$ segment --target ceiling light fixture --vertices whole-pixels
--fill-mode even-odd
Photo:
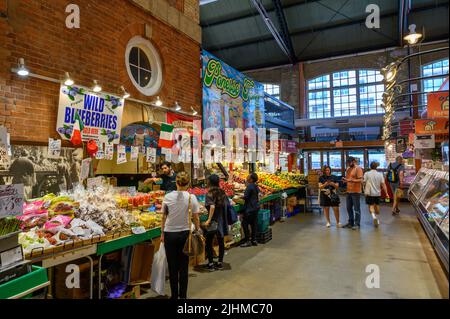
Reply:
[[[198,113],[192,106],[191,108],[192,112],[192,116],[193,114],[194,116],[198,114]]]
[[[182,109],[180,105],[176,100],[175,105],[175,111],[181,111],[181,109]]]
[[[64,85],[68,86],[72,86],[74,83],[74,82],[70,77],[69,73],[67,72],[65,72],[65,76]]]
[[[20,76],[24,76],[24,77],[29,75],[29,70],[26,68],[24,58],[19,58],[18,68],[17,70],[17,74]]]
[[[98,93],[102,91],[102,87],[98,84],[97,80],[92,81],[94,82],[94,85],[92,90],[94,91],[92,92]]]
[[[410,32],[409,33],[409,34],[404,37],[404,40],[408,42],[411,45],[415,44],[422,38],[422,34],[416,32],[416,26],[415,24],[411,24],[409,27]]]
[[[381,68],[381,73],[382,73],[386,82],[389,83],[393,82],[395,79],[397,74],[398,66],[396,62],[392,62],[386,67],[382,69]]]
[[[126,99],[130,97],[130,95],[126,90],[123,85],[122,87],[121,85],[121,89],[123,93],[123,96],[122,94],[123,99]]]
[[[160,107],[164,104],[163,103],[159,96],[157,96],[157,98],[155,102],[154,101],[154,105],[158,106],[156,107]]]

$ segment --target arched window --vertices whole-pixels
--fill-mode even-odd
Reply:
[[[422,76],[426,77],[429,76],[433,76],[433,78],[422,80],[422,86],[423,92],[431,92],[438,91],[442,84],[443,84],[449,73],[449,59],[442,59],[444,60],[439,60],[425,65],[421,67]],[[427,103],[427,94],[423,94],[423,104],[426,105]],[[442,77],[438,76],[442,74]]]
[[[383,77],[379,71],[375,70],[346,70],[321,76],[307,81],[308,118],[314,119],[318,118],[322,118],[352,116],[374,114],[379,114],[385,112],[381,106],[382,96],[384,90]]]

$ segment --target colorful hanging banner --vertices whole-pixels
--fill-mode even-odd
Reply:
[[[449,130],[449,119],[447,118],[436,118],[434,119],[421,119],[415,120],[415,133],[418,134],[448,134]]]
[[[264,91],[263,85],[247,77],[203,49],[202,54],[202,72],[203,94],[203,128],[218,128],[222,130],[225,128],[256,128],[265,126]]]
[[[62,85],[60,89],[59,104],[56,129],[60,135],[62,139],[70,140],[74,126],[75,120],[75,114],[78,113],[84,126],[82,133],[82,140],[87,141],[91,139],[101,142],[118,144],[120,139],[119,133],[120,133],[124,102],[123,98],[101,93],[96,93],[85,87],[77,86],[66,86]]]

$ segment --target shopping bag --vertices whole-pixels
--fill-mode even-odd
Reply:
[[[165,288],[166,272],[168,268],[166,254],[163,242],[161,244],[159,250],[155,253],[153,262],[152,266],[151,279],[151,289],[160,295],[165,295]]]

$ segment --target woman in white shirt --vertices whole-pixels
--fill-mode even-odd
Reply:
[[[381,195],[381,189],[383,189],[387,197],[389,196],[387,190],[383,174],[377,171],[379,164],[378,162],[372,162],[370,165],[370,170],[364,174],[364,191],[366,198],[366,203],[369,207],[369,211],[372,215],[374,226],[377,227],[379,226],[379,218],[376,216],[380,214],[380,209],[379,207]]]
[[[161,229],[161,243],[164,243],[168,263],[171,292],[171,299],[187,299],[188,274],[189,258],[183,251],[191,226],[191,222],[189,219],[189,206],[191,207],[192,217],[196,231],[200,231],[199,210],[199,205],[195,195],[191,195],[187,192],[190,182],[189,175],[185,172],[180,172],[176,177],[177,190],[166,194],[163,201],[163,215]]]

